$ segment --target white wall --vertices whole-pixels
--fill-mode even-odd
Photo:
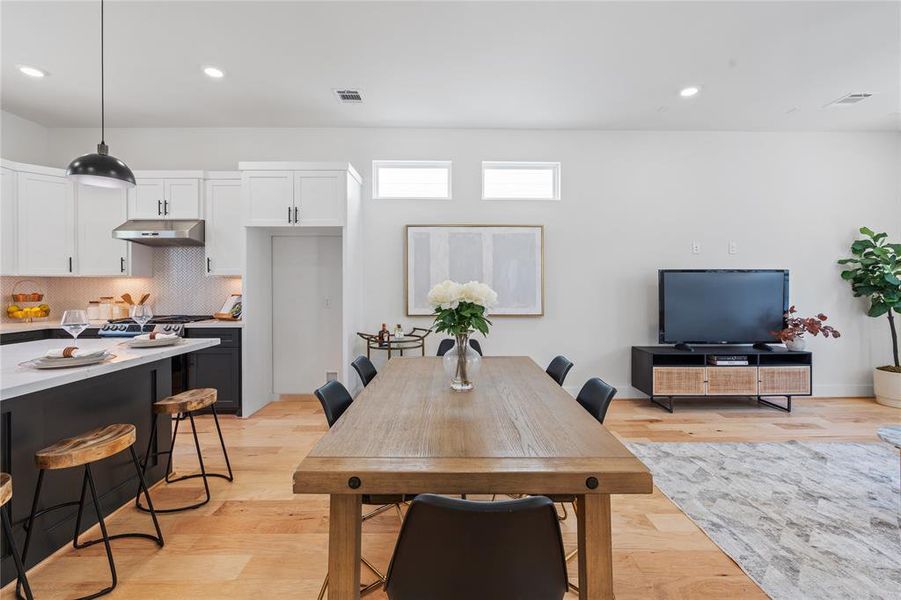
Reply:
[[[5,159],[14,161],[38,164],[44,164],[48,159],[48,129],[36,123],[5,111],[0,111],[0,155]],[[66,167],[70,161],[66,161],[61,167]],[[78,154],[87,152],[83,151]]]
[[[863,317],[861,303],[852,298],[835,265],[862,224],[889,231],[895,239],[901,237],[901,133],[762,133],[355,129],[260,129],[140,129],[107,131],[108,144],[134,169],[200,168],[233,169],[239,160],[347,160],[354,164],[364,177],[363,218],[366,240],[365,321],[373,331],[383,322],[411,324],[403,305],[403,225],[410,223],[506,223],[545,224],[546,241],[546,315],[542,318],[498,318],[486,347],[487,354],[530,354],[543,365],[556,353],[564,353],[577,363],[567,382],[575,388],[593,374],[603,377],[629,396],[629,346],[656,342],[656,269],[682,267],[766,267],[791,269],[792,301],[807,313],[826,312],[844,335],[839,341],[816,339],[810,345],[815,352],[815,392],[819,395],[870,394],[870,366],[890,359],[887,325]],[[372,159],[450,159],[454,161],[453,201],[373,201],[370,197],[370,168]],[[480,160],[555,160],[563,163],[561,202],[486,202],[480,200]],[[95,130],[61,129],[49,132],[49,165],[62,166],[94,143]],[[699,256],[688,252],[692,239],[702,244]],[[728,241],[737,241],[738,254],[728,255]]]

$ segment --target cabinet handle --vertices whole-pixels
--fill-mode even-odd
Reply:
[[[124,257],[120,257],[120,272],[125,273],[126,270],[125,265],[125,259]]]
[[[288,206],[288,222],[289,224],[292,223],[292,207],[290,206]]]
[[[211,271],[211,261],[210,257],[207,257],[206,262],[207,260],[207,272],[210,273]]]
[[[298,208],[296,205],[294,208],[294,223],[296,224],[298,221]]]
[[[68,257],[68,271],[71,273],[73,270],[73,261],[72,257]]]
[[[158,200],[158,214],[160,217],[163,213],[162,212],[162,200]]]
[[[169,214],[168,205],[168,201],[166,200],[165,199],[163,203],[164,211],[164,215],[168,215]]]

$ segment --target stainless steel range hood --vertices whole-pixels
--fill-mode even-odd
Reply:
[[[204,220],[129,220],[113,230],[112,234],[114,238],[151,246],[204,246]]]

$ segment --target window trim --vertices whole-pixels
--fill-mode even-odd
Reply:
[[[519,201],[561,201],[562,164],[558,161],[482,161],[481,166],[481,200],[498,201],[510,200]],[[485,171],[492,168],[512,170],[534,168],[548,168],[552,169],[554,178],[553,187],[553,197],[542,198],[530,197],[506,197],[486,196],[485,189]]]
[[[453,164],[451,160],[391,160],[379,159],[372,161],[372,183],[371,198],[374,200],[423,200],[444,201],[453,199],[453,193],[452,189],[453,181]],[[378,172],[381,167],[410,168],[446,168],[448,176],[447,193],[447,197],[413,196],[382,196],[378,194]]]

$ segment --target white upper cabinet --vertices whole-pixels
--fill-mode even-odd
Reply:
[[[200,183],[198,179],[166,179],[165,186],[164,215],[166,219],[179,219],[188,220],[201,218]]]
[[[127,217],[131,219],[158,219],[163,217],[163,206],[165,183],[164,179],[143,179],[136,181],[136,186],[128,192],[128,206]]]
[[[3,167],[0,171],[0,229],[0,268],[0,275],[15,275],[17,271],[17,253],[16,180],[17,174],[13,170]]]
[[[275,227],[300,227],[343,226],[347,223],[347,204],[351,186],[359,187],[361,183],[360,177],[349,163],[246,162],[238,164],[242,174],[242,201],[244,205],[244,224],[248,226]]]
[[[169,219],[192,220],[201,218],[201,205],[200,182],[202,178],[202,172],[157,172],[149,171],[136,174],[136,186],[128,192],[128,219]]]
[[[345,224],[346,197],[344,192],[346,173],[342,171],[303,171],[295,173],[294,194],[295,206],[297,210],[294,219],[296,225],[305,226],[340,226]]]
[[[76,210],[77,256],[75,263],[75,271],[78,275],[91,276],[148,276],[152,274],[152,261],[151,248],[112,238],[112,230],[123,223],[127,218],[127,191],[123,189],[106,188],[83,185],[75,185]]]
[[[294,190],[294,173],[289,171],[243,171],[242,176],[242,182],[245,224],[251,226],[293,226]]]
[[[75,269],[75,206],[73,186],[62,174],[55,175],[27,172],[18,172],[16,188],[17,201],[18,273],[22,275],[72,275]]]
[[[242,183],[239,172],[228,173],[211,173],[205,183],[204,206],[206,270],[208,275],[234,276],[243,274],[245,235],[242,219],[242,206],[241,199]]]

